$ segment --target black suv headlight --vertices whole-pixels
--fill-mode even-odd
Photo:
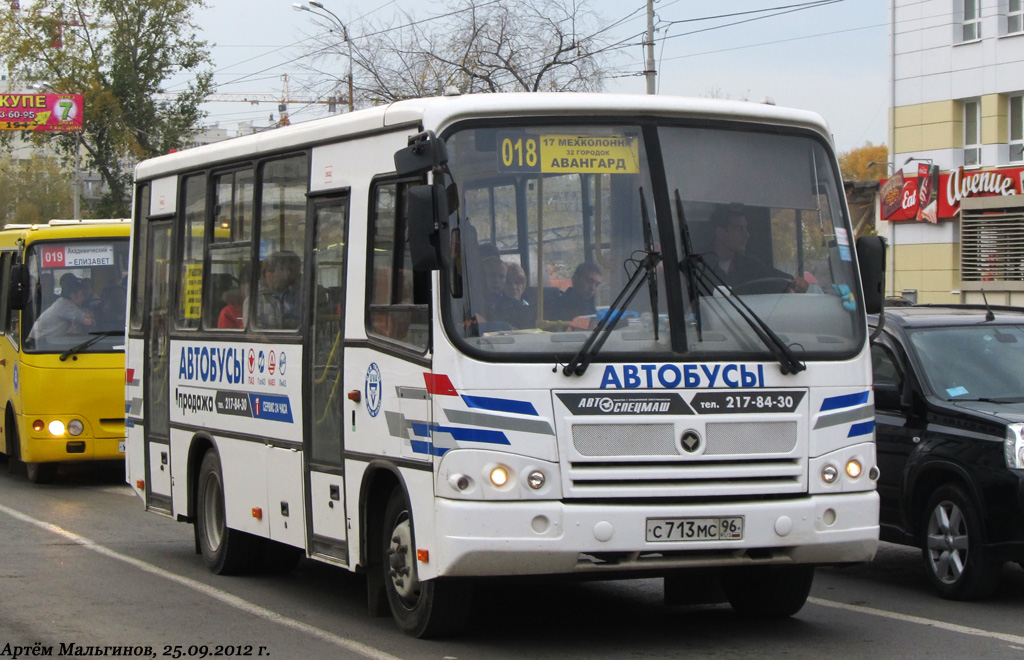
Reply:
[[[1024,469],[1024,423],[1015,423],[1007,426],[1006,437],[1004,444],[1004,453],[1007,467],[1013,469]]]

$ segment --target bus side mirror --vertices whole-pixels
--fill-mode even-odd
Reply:
[[[409,138],[409,146],[395,152],[394,159],[397,174],[401,177],[420,175],[424,174],[447,163],[448,157],[446,146],[443,140],[437,138],[433,131],[426,131]]]
[[[28,267],[24,264],[14,264],[11,269],[11,275],[8,294],[9,307],[14,310],[23,310],[28,304],[30,297],[30,280]]]
[[[427,271],[438,270],[441,264],[440,251],[440,235],[439,228],[440,222],[448,216],[448,208],[446,190],[440,182],[430,185],[416,185],[408,188],[406,214],[410,254],[414,271]]]
[[[886,245],[884,239],[880,236],[861,236],[856,241],[856,249],[866,312],[868,314],[878,314],[882,312],[884,300],[884,287],[886,260]]]

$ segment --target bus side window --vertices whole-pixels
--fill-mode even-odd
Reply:
[[[8,326],[8,317],[14,315],[12,311],[8,307],[8,292],[10,280],[10,272],[13,252],[4,252],[0,258],[0,334],[5,334]]]
[[[206,175],[197,175],[186,178],[183,185],[185,191],[184,216],[183,230],[181,236],[179,295],[176,313],[177,326],[181,328],[198,329],[202,310],[203,262],[204,241],[206,230]]]
[[[407,227],[404,215],[406,191],[410,183],[389,182],[377,185],[374,190],[373,199],[374,204],[370,230],[371,238],[368,266],[367,334],[396,341],[422,351],[427,349],[429,338],[429,273],[414,273],[408,243]]]
[[[304,154],[268,162],[262,167],[259,182],[261,188],[258,239],[260,249],[255,307],[246,313],[256,313],[256,328],[266,330],[294,330],[299,328],[302,316],[300,289],[306,230],[306,194],[308,187],[308,157]]]

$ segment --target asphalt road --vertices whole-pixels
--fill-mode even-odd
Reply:
[[[478,589],[470,630],[457,640],[419,641],[401,634],[389,618],[370,618],[366,613],[366,592],[363,577],[305,559],[292,574],[224,578],[210,574],[194,551],[192,527],[147,512],[117,472],[63,471],[57,485],[36,486],[0,471],[0,658],[12,657],[17,647],[52,647],[55,658],[63,647],[71,653],[130,647],[132,657],[261,657],[281,659],[390,658],[443,660],[527,658],[648,659],[690,657],[753,658],[1021,658],[1024,654],[1024,633],[1019,622],[1024,602],[1024,568],[1008,565],[998,597],[978,604],[943,601],[930,592],[917,550],[884,543],[874,563],[854,567],[819,569],[810,601],[796,617],[782,622],[751,622],[737,617],[728,606],[664,607],[660,580],[495,584]]]

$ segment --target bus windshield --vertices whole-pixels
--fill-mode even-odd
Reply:
[[[805,134],[667,123],[660,125],[532,125],[457,129],[446,137],[450,168],[460,195],[460,210],[451,216],[442,301],[449,333],[472,355],[566,361],[578,352],[605,315],[611,328],[600,348],[601,358],[616,359],[766,359],[784,353],[796,360],[834,359],[854,354],[863,343],[864,331],[849,228],[830,151],[822,142]]]
[[[28,304],[22,312],[23,347],[27,352],[50,353],[63,353],[73,348],[75,353],[123,351],[126,301],[125,279],[128,266],[128,238],[89,238],[73,240],[35,242],[27,248],[25,259],[30,274],[31,294]]]

